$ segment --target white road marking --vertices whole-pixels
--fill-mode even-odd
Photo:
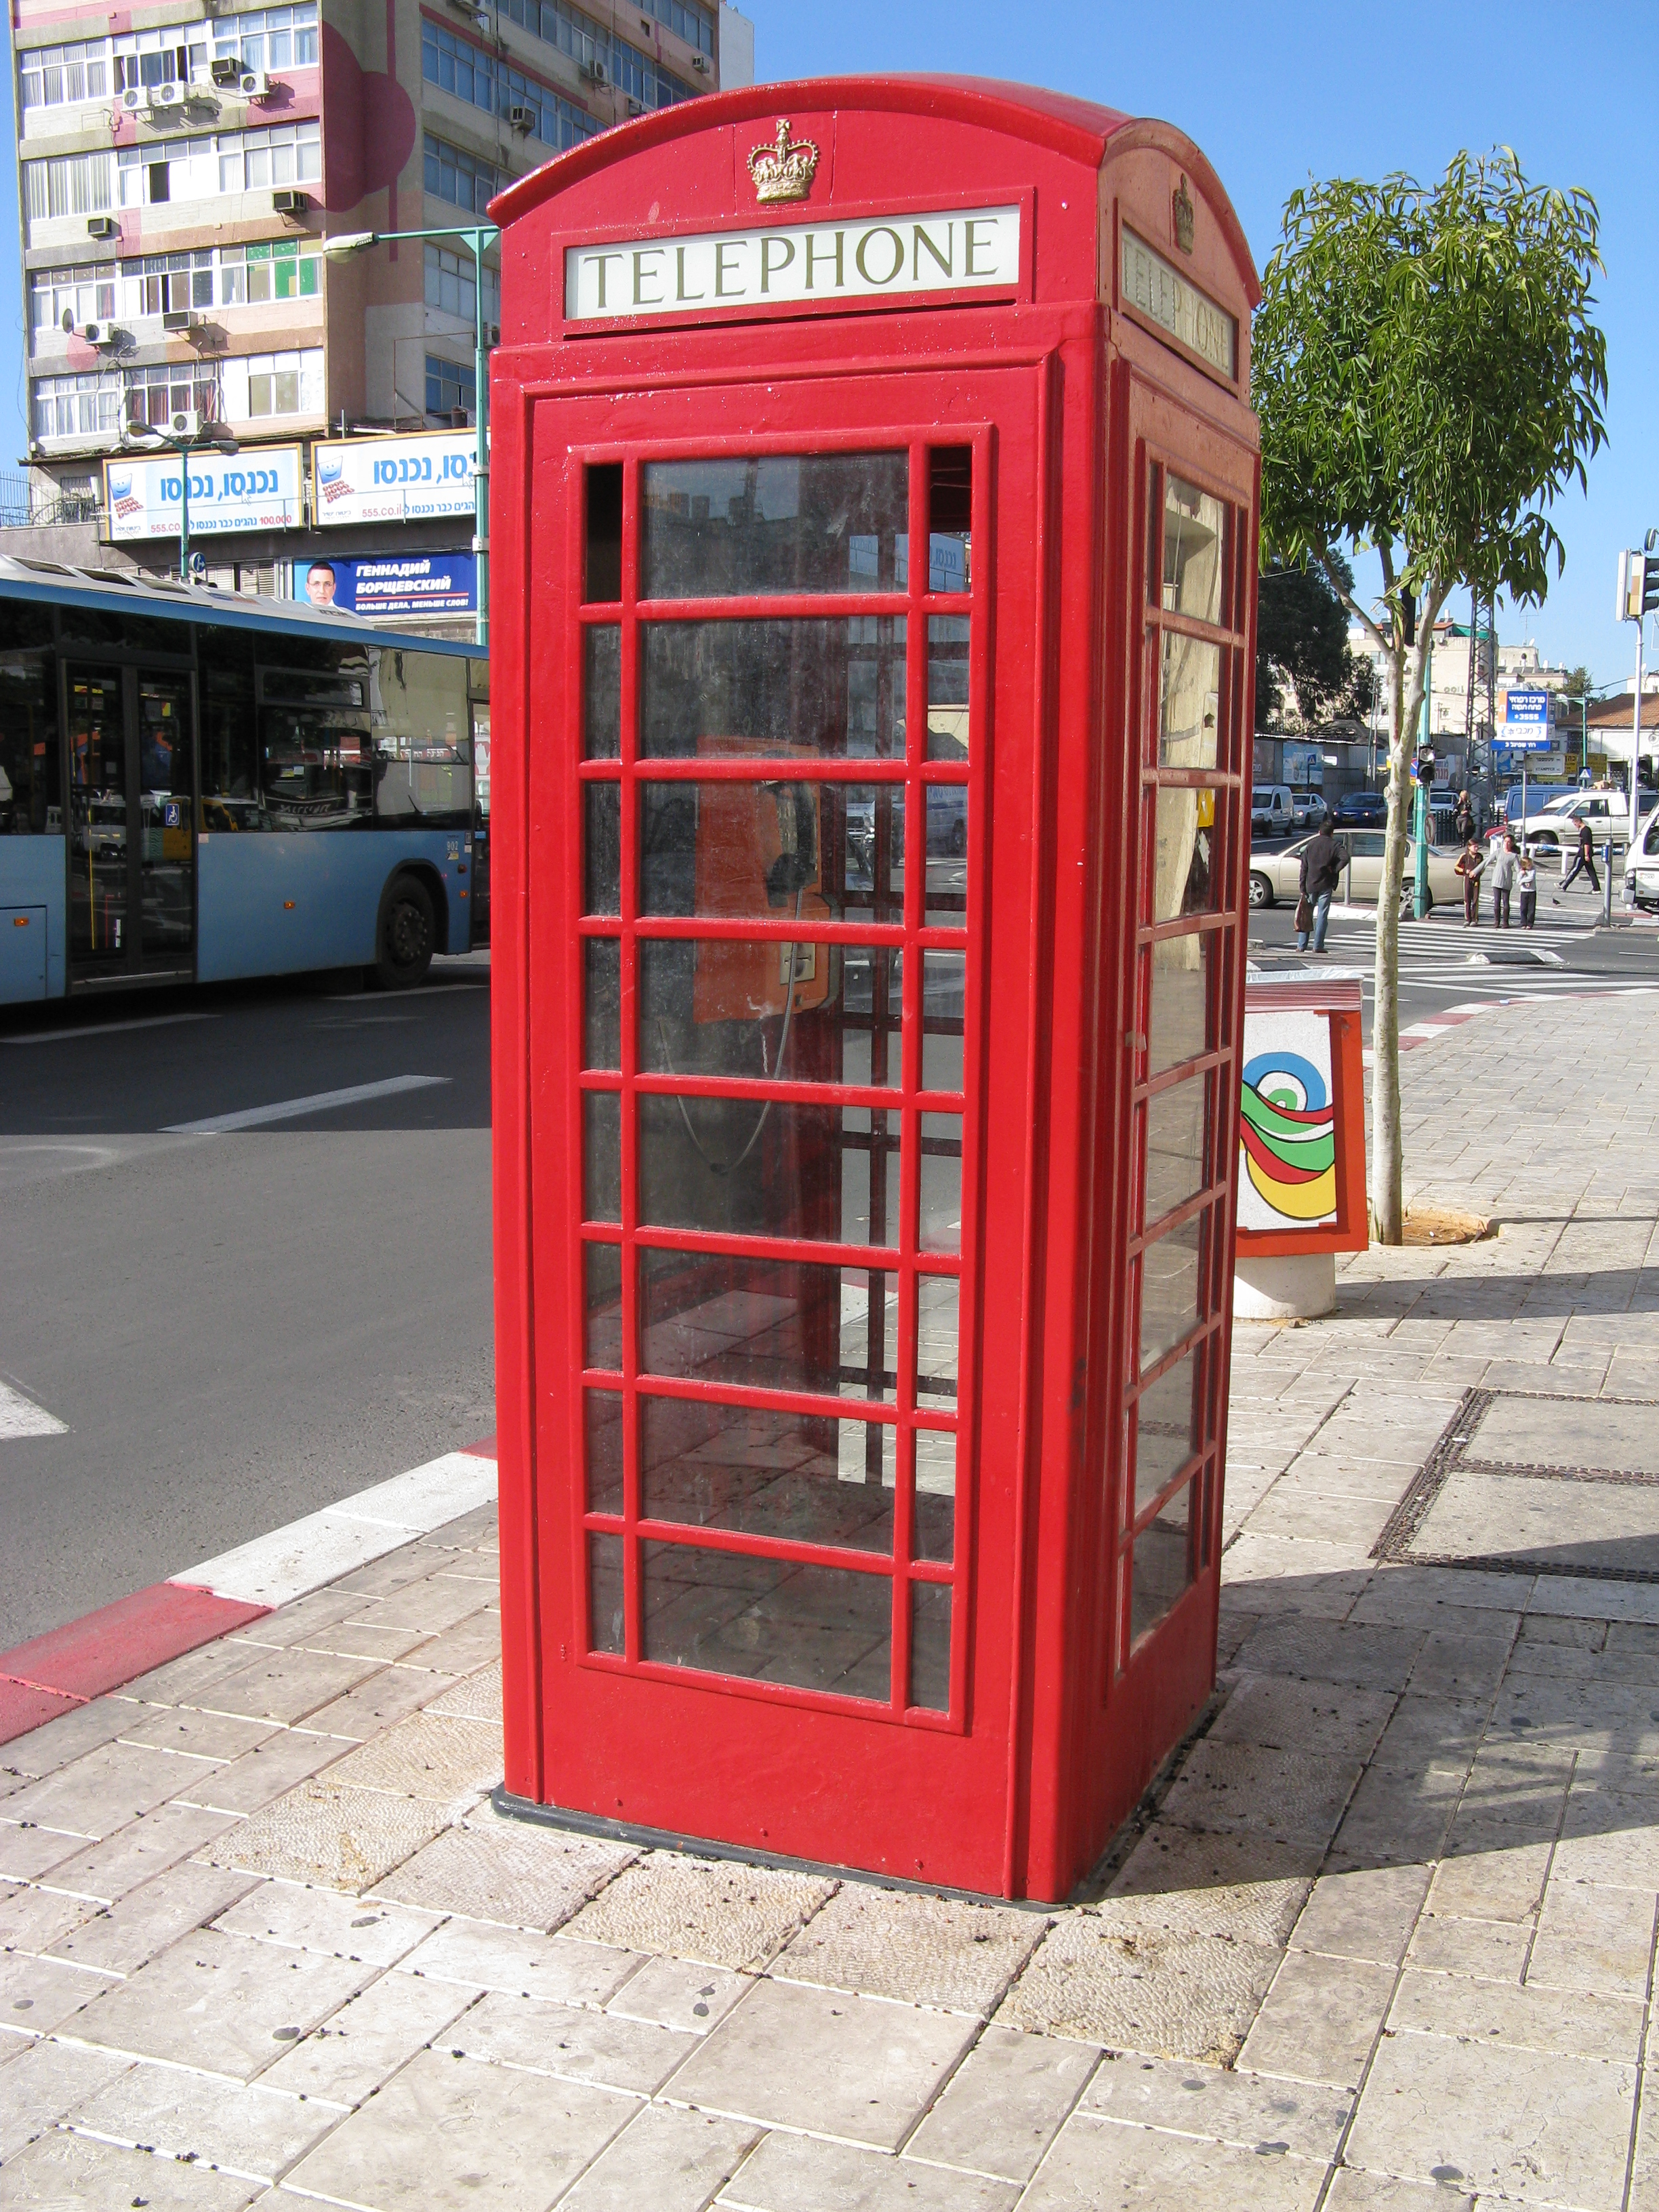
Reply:
[[[391,993],[380,990],[323,994],[326,1003],[356,1003],[368,1000],[376,1000],[390,1005],[418,996],[472,991],[489,986],[487,971],[476,981],[459,979]]]
[[[12,1439],[66,1433],[68,1426],[21,1392],[0,1380],[0,1438]]]
[[[404,1075],[363,1085],[350,1086],[176,1125],[167,1125],[162,1133],[204,1134],[230,1133],[294,1119],[416,1090],[449,1083],[450,1078],[426,1075]]]
[[[106,1023],[83,1027],[0,1036],[0,1042],[9,1045],[41,1044],[94,1038],[114,1033],[218,1018],[218,1013],[208,1011],[193,1011]]]

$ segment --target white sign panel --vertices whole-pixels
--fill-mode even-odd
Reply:
[[[318,443],[314,449],[313,515],[317,526],[350,526],[474,514],[476,496],[473,475],[477,448],[476,429]]]
[[[1123,304],[1146,316],[1231,380],[1237,377],[1237,321],[1126,227],[1121,233],[1121,289]]]
[[[106,501],[112,540],[180,537],[185,466],[189,471],[189,525],[191,538],[244,531],[299,527],[302,526],[301,448],[296,446],[250,448],[229,457],[208,446],[155,456],[124,456],[105,461]]]
[[[1016,205],[793,225],[568,248],[565,256],[565,313],[572,322],[665,314],[696,315],[735,307],[772,304],[812,307],[849,300],[1015,287],[1019,276],[1020,209]]]

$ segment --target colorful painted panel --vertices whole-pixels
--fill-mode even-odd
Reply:
[[[1249,1018],[1241,1090],[1239,1228],[1249,1231],[1278,1231],[1333,1223],[1337,1219],[1336,1131],[1329,1017],[1322,1012],[1286,1010]]]

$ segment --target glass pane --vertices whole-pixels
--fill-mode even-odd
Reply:
[[[120,963],[128,951],[125,933],[128,902],[128,787],[121,678],[71,673],[69,679],[70,808],[69,869],[70,953],[73,961]]]
[[[142,820],[140,904],[142,951],[149,954],[173,955],[188,961],[192,941],[195,899],[192,835],[194,777],[186,685],[180,678],[141,678],[138,685],[140,801]]]
[[[680,939],[640,942],[640,1066],[650,1073],[897,1086],[901,1081],[902,949],[752,939]]]
[[[970,623],[967,617],[933,617],[928,618],[928,701],[927,757],[930,760],[966,766],[969,746],[969,702]]]
[[[1137,1641],[1164,1617],[1192,1580],[1188,1519],[1193,1486],[1189,1483],[1174,1494],[1152,1521],[1133,1539],[1131,1585],[1131,1642]]]
[[[591,1533],[587,1535],[590,1620],[590,1650],[621,1655],[624,1650],[623,1609],[623,1540],[620,1535]]]
[[[957,1394],[960,1285],[956,1277],[924,1274],[917,1276],[917,1350],[916,1399],[919,1406],[954,1409]]]
[[[620,1067],[620,942],[613,939],[587,939],[584,945],[584,1066],[612,1071]]]
[[[584,787],[584,912],[592,915],[617,915],[620,910],[620,786],[613,781],[588,781]]]
[[[640,1097],[641,1219],[652,1226],[890,1246],[896,1242],[899,1153],[898,1115],[860,1109],[668,1094]],[[871,1169],[877,1163],[873,1212]]]
[[[927,787],[927,868],[926,898],[930,908],[941,902],[965,909],[966,858],[968,844],[968,791],[965,783],[929,784]]]
[[[1206,1152],[1211,1079],[1206,1076],[1179,1083],[1146,1101],[1146,1177],[1143,1221],[1148,1226],[1197,1194],[1206,1183]]]
[[[1200,1261],[1204,1231],[1210,1216],[1206,1210],[1145,1249],[1141,1261],[1140,1367],[1144,1370],[1172,1349],[1194,1325],[1200,1314]]]
[[[963,1087],[963,1042],[966,952],[929,950],[923,954],[923,1035],[921,1048],[921,1087],[927,1091],[960,1092]]]
[[[641,1253],[641,1314],[642,1366],[649,1373],[770,1389],[863,1396],[890,1403],[896,1395],[897,1277],[824,1265],[652,1249]]]
[[[621,629],[618,625],[589,626],[584,632],[584,757],[617,757],[620,750]]]
[[[1213,789],[1158,786],[1154,795],[1154,844],[1152,921],[1157,923],[1216,909],[1221,902],[1223,872],[1218,826],[1219,796]]]
[[[1221,623],[1226,509],[1221,501],[1171,474],[1166,476],[1163,545],[1162,605],[1164,609],[1212,623]]]
[[[913,1552],[916,1558],[948,1563],[953,1556],[957,1440],[953,1433],[919,1431],[915,1435],[915,1467]]]
[[[623,1512],[623,1398],[620,1393],[588,1391],[585,1399],[586,1510],[620,1516]]]
[[[623,466],[619,463],[592,465],[586,469],[586,532],[584,596],[588,603],[610,603],[621,599],[621,555],[623,496]]]
[[[908,455],[902,453],[782,456],[651,464],[643,470],[642,595],[647,598],[887,590],[896,588],[898,542],[907,529]]]
[[[950,1644],[952,1591],[950,1584],[914,1583],[911,1586],[911,1617],[909,1704],[915,1707],[941,1712],[950,1710]]]
[[[970,534],[971,527],[973,451],[970,447],[934,448],[929,453],[929,567],[928,590],[937,592],[968,591],[971,581]]]
[[[1138,1403],[1133,1516],[1137,1517],[1201,1445],[1203,1437],[1202,1374],[1204,1347],[1200,1346],[1140,1393]]]
[[[641,910],[644,915],[815,921],[834,918],[899,921],[902,916],[903,825],[902,787],[802,781],[643,783],[641,789]]]
[[[621,1305],[622,1250],[619,1245],[588,1242],[583,1244],[584,1292],[584,1358],[588,1368],[620,1370],[622,1364],[622,1311]]]
[[[895,1488],[895,1431],[891,1425],[809,1417],[769,1409],[641,1396],[641,1510],[643,1517],[891,1555]]]
[[[958,1252],[961,1248],[962,1179],[962,1116],[929,1114],[921,1115],[921,1143],[919,1249],[930,1252]]]
[[[1150,949],[1150,990],[1148,1019],[1149,1074],[1153,1075],[1214,1048],[1212,974],[1221,933],[1213,931],[1158,940]]]
[[[1221,651],[1217,646],[1166,631],[1162,639],[1158,765],[1164,768],[1196,769],[1217,765]]]
[[[597,1222],[620,1222],[620,1098],[615,1092],[584,1092],[583,1097],[584,1152],[583,1161],[584,1218]]]
[[[892,758],[903,754],[905,699],[905,627],[902,617],[755,620],[653,623],[642,628],[641,751],[644,757],[751,756],[842,758]]]
[[[654,1662],[886,1702],[890,1696],[891,1584],[887,1576],[758,1558],[661,1542],[642,1545],[646,1658]]]

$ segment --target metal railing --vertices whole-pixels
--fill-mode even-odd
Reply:
[[[44,489],[26,477],[0,474],[0,527],[58,527],[98,521],[103,510],[94,492],[60,492],[55,496],[44,495]]]

